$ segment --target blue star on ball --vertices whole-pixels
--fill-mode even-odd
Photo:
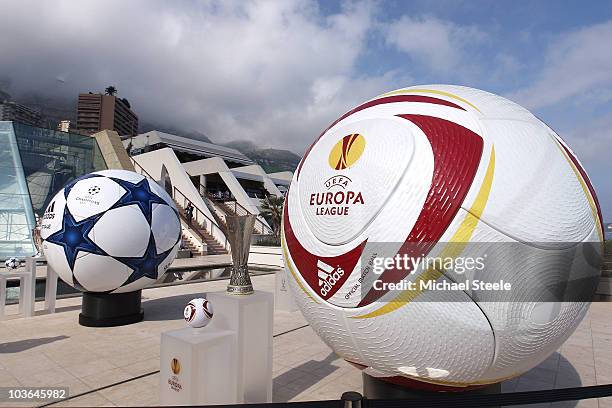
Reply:
[[[153,207],[153,204],[167,204],[163,199],[151,191],[150,187],[146,179],[144,179],[138,183],[134,183],[116,178],[111,178],[119,185],[127,191],[116,204],[111,208],[115,208],[133,204],[138,205],[149,224],[151,224]]]
[[[80,251],[102,255],[107,255],[104,251],[93,242],[88,236],[89,233],[95,224],[99,217],[86,218],[78,223],[66,208],[65,210],[61,229],[48,237],[47,241],[57,245],[62,246],[67,260],[71,270],[74,270],[74,265]]]
[[[127,258],[125,257],[116,257],[116,259],[131,268],[133,271],[126,281],[122,286],[133,282],[142,277],[147,277],[157,281],[158,275],[158,267],[166,258],[172,249],[161,253],[157,255],[155,241],[152,235],[151,236],[145,253],[140,257]]]

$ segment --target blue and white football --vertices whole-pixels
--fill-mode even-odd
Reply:
[[[5,260],[5,267],[10,270],[12,270],[17,269],[20,265],[20,261],[18,258],[14,257],[11,257]]]
[[[155,282],[167,269],[174,259],[180,246],[181,227],[177,209],[171,197],[154,181],[134,172],[123,170],[104,170],[85,175],[73,181],[60,190],[47,207],[41,225],[44,252],[48,263],[66,283],[82,291],[120,293],[139,290]]]

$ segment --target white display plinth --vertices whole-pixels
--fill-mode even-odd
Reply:
[[[285,270],[281,270],[276,272],[275,277],[275,298],[274,300],[275,310],[291,312],[297,311],[298,308],[288,286],[287,277]]]
[[[186,328],[162,333],[161,340],[160,365],[160,405],[192,405],[235,404],[239,402],[238,387],[237,389],[238,370],[236,354],[238,334],[233,331],[214,329],[210,327],[200,329]]]
[[[45,258],[39,257],[29,257],[25,259],[25,270],[31,274],[31,283],[28,288],[29,292],[27,296],[28,300],[27,304],[24,311],[24,315],[27,317],[33,316],[35,313],[35,300],[36,278],[36,261]]]
[[[273,317],[274,299],[272,293],[257,291],[250,295],[229,295],[224,292],[207,293],[207,298],[214,308],[214,316],[210,325],[210,329],[221,330],[228,330],[237,333],[237,363],[239,375],[237,379],[238,395],[238,403],[261,403],[272,402],[272,361]]]
[[[49,264],[47,264],[46,273],[45,305],[44,306],[45,310],[50,313],[55,313],[56,301],[57,295],[58,275]]]
[[[45,297],[44,308],[43,310],[49,313],[54,313],[57,293],[57,283],[58,277],[57,275],[50,265],[47,264],[46,268],[45,291]],[[34,308],[36,274],[37,262],[43,262],[47,259],[43,256],[26,257],[25,264],[25,268],[32,276],[32,280],[34,283],[31,288],[32,310],[32,315],[35,313]]]
[[[19,279],[19,286],[18,313],[9,316],[14,317],[20,316],[23,317],[29,317],[34,315],[34,284],[33,277],[30,271],[24,270],[22,271],[0,272],[0,321],[8,316],[5,314],[6,300],[6,289],[8,285],[8,280]]]

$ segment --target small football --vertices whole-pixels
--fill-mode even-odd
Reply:
[[[190,301],[186,306],[184,310],[184,318],[187,323],[190,327],[197,328],[201,328],[207,326],[210,322],[213,317],[213,308],[211,303],[207,299],[201,298],[197,298]]]

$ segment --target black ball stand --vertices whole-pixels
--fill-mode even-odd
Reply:
[[[446,392],[418,390],[408,388],[387,382],[364,373],[362,373],[364,396],[369,399],[382,399],[386,400],[395,399],[408,399],[412,400],[425,399],[429,397],[444,395],[449,397],[448,406],[452,406],[452,400],[456,397],[458,403],[462,396],[488,394],[499,394],[501,391],[501,383],[488,385],[480,388],[470,389],[464,391]]]
[[[79,316],[79,324],[88,327],[109,327],[125,325],[136,323],[142,321],[144,317],[144,313],[141,304],[141,290],[131,292],[112,294],[104,293],[84,292],[82,298],[82,310]]]

